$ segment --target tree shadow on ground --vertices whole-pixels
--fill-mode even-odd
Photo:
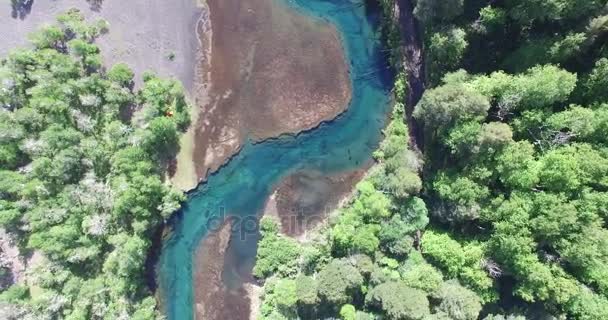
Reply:
[[[88,4],[89,3],[91,10],[98,12],[101,11],[103,3],[103,0],[87,0]]]
[[[32,6],[34,2],[34,0],[11,0],[11,4],[12,10],[11,16],[15,19],[20,18],[18,19],[24,20],[27,16],[31,11]]]

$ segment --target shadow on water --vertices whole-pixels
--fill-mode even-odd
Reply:
[[[24,20],[31,11],[34,1],[35,0],[11,0],[11,5],[12,11],[11,16],[15,19],[19,19]]]

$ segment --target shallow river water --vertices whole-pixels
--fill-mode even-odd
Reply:
[[[312,170],[328,175],[358,168],[369,161],[381,138],[381,131],[385,124],[390,101],[391,77],[379,38],[376,14],[368,12],[362,0],[276,0],[276,5],[286,5],[314,19],[324,19],[335,25],[341,36],[345,54],[349,62],[353,93],[351,102],[347,111],[333,121],[327,122],[314,129],[294,136],[287,135],[255,144],[249,142],[226,164],[190,193],[187,202],[171,221],[172,233],[164,242],[158,268],[158,278],[165,311],[169,319],[193,319],[193,255],[202,239],[228,215],[240,217],[241,223],[234,229],[235,234],[255,234],[256,217],[275,185],[285,177],[297,171]],[[245,241],[231,241],[242,265],[251,265],[255,257],[257,237],[244,237]]]

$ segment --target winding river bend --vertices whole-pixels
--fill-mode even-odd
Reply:
[[[276,0],[278,5],[285,5],[313,19],[324,19],[335,25],[341,36],[346,58],[349,62],[352,97],[348,110],[334,120],[323,123],[316,128],[296,135],[285,135],[258,143],[246,142],[238,154],[189,194],[189,199],[181,211],[177,213],[172,221],[173,233],[164,243],[159,263],[158,276],[166,313],[169,319],[193,319],[193,254],[200,242],[213,228],[217,228],[228,215],[241,218],[233,230],[233,238],[255,234],[255,229],[252,225],[274,186],[281,180],[294,172],[310,170],[329,175],[355,169],[368,163],[381,138],[381,131],[385,124],[390,101],[391,77],[377,31],[377,18],[373,13],[369,13],[361,0]],[[252,264],[255,258],[256,242],[254,236],[233,243],[241,264]]]

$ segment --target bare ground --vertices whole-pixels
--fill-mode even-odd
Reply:
[[[0,290],[8,287],[14,283],[20,283],[24,280],[26,268],[26,259],[22,256],[15,239],[12,235],[2,228],[0,228],[0,268],[4,269],[5,273],[0,273]]]
[[[133,69],[138,79],[145,70],[152,70],[163,76],[177,77],[189,91],[193,87],[196,56],[198,41],[194,32],[200,13],[196,0],[132,0],[126,1],[108,0],[104,1],[98,0],[91,1],[81,0],[34,0],[30,12],[21,17],[13,17],[10,0],[1,0],[0,5],[0,28],[2,36],[0,43],[0,56],[4,56],[13,48],[27,45],[27,35],[43,25],[53,23],[57,15],[71,8],[79,8],[88,19],[102,18],[110,22],[110,29],[108,34],[99,38],[97,42],[100,46],[107,67],[119,62],[125,62]],[[176,56],[172,61],[167,57],[171,52]],[[98,2],[99,6],[91,5]]]
[[[406,122],[407,120],[410,136],[410,147],[419,150],[424,150],[423,144],[424,140],[422,128],[420,128],[420,124],[414,119],[412,115],[417,104],[426,90],[426,77],[425,62],[421,32],[421,27],[413,12],[416,3],[411,0],[398,0],[394,2],[393,13],[393,20],[399,27],[401,39],[400,44],[400,51],[402,64],[401,69],[407,74],[407,83],[408,87],[406,101]]]

